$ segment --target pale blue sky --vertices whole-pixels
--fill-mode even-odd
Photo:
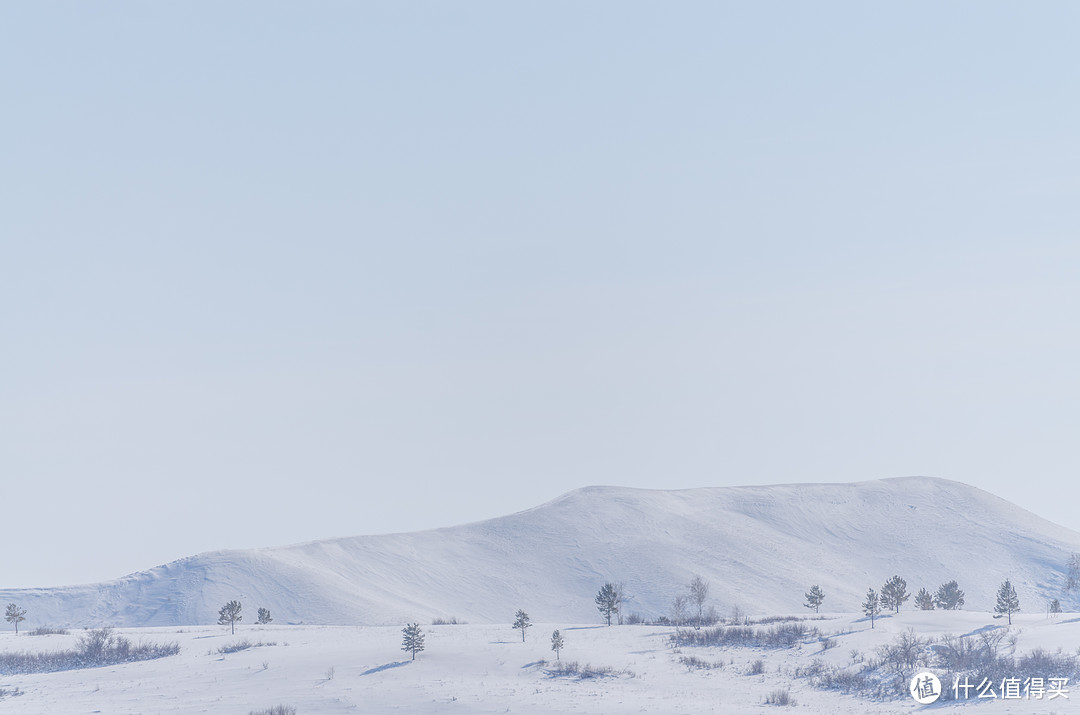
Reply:
[[[1075,529],[1080,426],[1080,221],[1080,8],[1071,3],[551,3],[0,3],[0,471],[6,488],[0,539],[9,545],[0,586],[40,586],[110,578],[200,551],[441,526],[517,511],[589,483],[664,488],[932,475],[975,484]]]

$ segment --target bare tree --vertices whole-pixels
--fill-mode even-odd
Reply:
[[[1066,583],[1064,589],[1067,592],[1080,588],[1080,553],[1072,553],[1067,562],[1067,570]]]
[[[688,587],[690,602],[695,606],[697,613],[695,625],[695,629],[699,629],[703,623],[704,617],[704,605],[708,597],[709,591],[709,583],[700,576],[695,574]]]
[[[673,600],[671,606],[671,618],[675,626],[680,627],[685,623],[687,615],[687,597],[684,593],[680,593]]]
[[[615,596],[617,620],[619,625],[623,625],[623,619],[624,605],[629,599],[624,585],[622,582],[614,583],[615,587]]]

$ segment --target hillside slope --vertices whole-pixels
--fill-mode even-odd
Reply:
[[[947,480],[913,477],[844,484],[802,484],[665,491],[595,486],[574,491],[541,506],[502,518],[430,531],[318,541],[286,547],[205,553],[104,583],[55,588],[0,591],[0,603],[15,602],[29,611],[27,624],[161,626],[213,623],[221,603],[234,598],[242,601],[248,621],[258,607],[270,607],[278,623],[389,624],[453,616],[475,622],[508,622],[517,608],[525,608],[536,621],[592,621],[598,618],[593,598],[603,581],[622,581],[632,599],[625,610],[652,617],[666,612],[673,595],[697,572],[711,582],[711,602],[724,613],[734,605],[753,613],[802,611],[803,593],[815,582],[826,592],[825,611],[857,611],[865,591],[897,573],[905,577],[912,592],[955,578],[966,592],[966,609],[991,610],[999,582],[1011,578],[1026,612],[1041,612],[1050,598],[1061,597],[1066,557],[1080,548],[1080,534],[1056,525],[982,490]]]

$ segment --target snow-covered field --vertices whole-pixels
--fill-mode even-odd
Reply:
[[[297,626],[240,626],[235,636],[222,626],[121,629],[132,641],[177,641],[181,654],[153,661],[45,674],[0,676],[0,689],[22,693],[0,698],[0,713],[40,714],[91,713],[207,713],[244,715],[280,704],[294,707],[298,715],[313,713],[703,713],[782,712],[875,713],[972,708],[978,713],[1064,713],[1080,711],[1080,689],[1053,700],[976,700],[947,705],[920,706],[907,696],[883,702],[816,688],[796,671],[816,661],[855,669],[854,657],[873,657],[876,649],[911,627],[922,635],[967,634],[1006,625],[984,612],[906,611],[879,619],[874,630],[861,616],[829,614],[822,621],[807,621],[835,639],[836,647],[823,650],[819,639],[807,639],[791,648],[674,648],[671,627],[548,623],[533,625],[525,643],[509,624],[425,625],[426,649],[412,662],[400,649],[401,627]],[[1016,655],[1038,648],[1073,652],[1080,640],[1080,616],[1023,614],[1013,618]],[[551,674],[550,634],[557,627],[566,639],[562,660],[614,669],[614,675],[586,679]],[[8,632],[0,635],[0,652],[61,649],[73,646],[82,631],[65,635],[33,636]],[[764,703],[771,691],[787,689],[797,705],[782,707]],[[266,644],[224,656],[217,649],[243,639]],[[691,656],[718,667],[692,670],[680,660]],[[763,674],[749,675],[754,660],[763,660]]]
[[[1017,588],[1022,610],[997,646],[1000,655],[1021,658],[1037,650],[1075,655],[1080,644],[1080,617],[1073,613],[1043,616],[1052,598],[1074,613],[1080,600],[1065,588],[1068,556],[1080,550],[1080,535],[968,485],[936,479],[904,478],[849,484],[790,485],[663,491],[595,487],[579,490],[528,511],[473,524],[422,532],[328,540],[287,547],[207,553],[96,585],[0,591],[0,600],[27,610],[22,634],[0,633],[0,713],[252,713],[282,704],[302,713],[370,712],[449,713],[731,713],[786,710],[838,713],[907,712],[924,707],[1016,713],[1080,713],[1080,691],[1061,698],[980,699],[974,690],[960,703],[920,706],[907,695],[882,697],[886,665],[863,672],[857,689],[878,698],[821,688],[822,677],[845,677],[845,687],[909,629],[924,639],[968,635],[972,644],[1004,631],[1006,621],[990,616],[998,587],[1007,577]],[[594,598],[605,581],[625,585],[624,615],[659,619],[695,573],[711,583],[707,609],[808,617],[803,594],[816,583],[826,592],[820,619],[799,622],[821,630],[780,648],[675,646],[670,626],[600,626]],[[51,673],[16,674],[2,653],[72,649],[87,628],[115,625],[131,642],[177,642],[180,653],[157,660]],[[859,611],[863,597],[893,575],[903,576],[911,593],[955,579],[966,593],[965,611],[915,611],[913,598],[898,615],[883,615],[873,629]],[[566,639],[562,659],[606,672],[589,679],[553,672],[550,637],[556,627]],[[400,650],[402,625],[418,620],[426,632],[426,650],[413,662]],[[213,624],[224,602],[241,601],[246,616],[235,635]],[[1049,658],[1028,676],[1077,679],[1080,665]],[[536,619],[525,643],[509,624],[519,607]],[[942,664],[942,646],[921,641],[917,648],[928,663]],[[270,626],[249,625],[256,610],[266,606],[276,618]],[[219,650],[242,639],[264,644],[224,655]],[[66,627],[70,633],[38,636],[25,633],[41,626]],[[429,626],[434,618],[464,618],[470,624]],[[795,705],[769,704],[777,692],[785,693]],[[994,665],[995,678],[1013,675]]]

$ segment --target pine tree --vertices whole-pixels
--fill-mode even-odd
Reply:
[[[805,594],[806,602],[804,606],[808,608],[813,608],[817,614],[825,596],[823,592],[818,585],[812,585],[809,591]]]
[[[894,609],[898,614],[901,604],[910,599],[910,595],[906,590],[906,581],[896,574],[886,582],[881,591],[880,597],[882,609]]]
[[[14,624],[16,635],[18,632],[18,624],[25,620],[25,616],[27,612],[25,609],[21,609],[14,603],[9,603],[6,608],[5,619],[7,621]]]
[[[611,620],[613,615],[617,614],[619,608],[617,588],[613,583],[606,583],[600,590],[595,600],[598,610],[607,620],[607,625],[611,626]]]
[[[411,653],[412,660],[415,660],[416,654],[424,650],[424,635],[418,623],[409,624],[402,630],[403,638],[401,650]]]
[[[564,640],[559,630],[555,630],[552,635],[551,640],[551,649],[556,652],[557,660],[561,660],[560,653],[564,646]]]
[[[881,612],[879,597],[877,593],[872,588],[868,590],[866,601],[862,605],[865,614],[871,618],[872,629],[874,627],[874,620],[876,615]]]
[[[999,614],[1007,615],[1011,626],[1011,615],[1020,610],[1019,601],[1015,589],[1008,579],[1000,586],[997,595],[997,602],[995,608],[995,612]]]
[[[1049,612],[1054,614],[1061,613],[1062,611],[1061,605],[1059,600],[1055,598],[1050,602],[1049,607]]]
[[[516,614],[516,619],[513,624],[513,628],[521,630],[522,637],[522,641],[525,642],[526,629],[532,626],[528,614],[522,610],[519,609]]]
[[[935,605],[946,610],[958,610],[965,603],[963,591],[959,589],[957,582],[954,580],[940,586],[935,595],[934,600]]]
[[[925,588],[921,588],[915,599],[916,605],[922,610],[934,610],[934,601],[933,597]]]
[[[235,634],[235,623],[241,621],[242,617],[241,613],[242,607],[239,601],[233,600],[225,604],[220,610],[218,624],[221,625],[230,625],[232,633]]]
[[[257,624],[263,625],[268,624],[272,621],[270,610],[265,608],[259,608],[258,613]]]

